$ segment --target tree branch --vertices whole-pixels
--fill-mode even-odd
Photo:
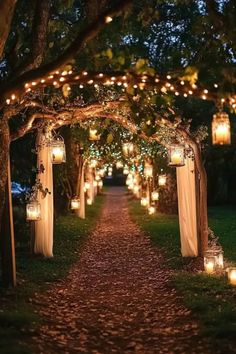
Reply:
[[[62,55],[61,55],[55,60],[43,66],[25,73],[8,84],[4,83],[0,88],[0,94],[1,102],[0,106],[5,104],[5,100],[10,96],[14,94],[18,96],[24,91],[24,84],[40,78],[52,73],[53,72],[62,68],[66,64],[71,63],[76,54],[83,48],[86,43],[98,35],[98,34],[104,27],[107,23],[107,18],[117,16],[131,4],[133,0],[120,0],[118,4],[115,5],[109,10],[104,11],[104,12],[83,30],[79,33],[77,37],[65,51]]]
[[[47,0],[37,0],[36,2],[34,18],[32,29],[32,49],[30,57],[21,65],[14,71],[14,76],[18,76],[21,75],[27,71],[32,70],[40,66],[43,60],[45,48],[47,43],[46,39],[48,23],[49,19],[50,7],[50,2]]]

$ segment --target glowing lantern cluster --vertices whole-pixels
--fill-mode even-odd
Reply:
[[[72,198],[71,201],[71,208],[72,210],[76,210],[80,208],[80,201],[79,197],[76,196]]]
[[[231,143],[231,139],[230,122],[228,114],[224,112],[218,112],[213,116],[212,125],[212,141],[213,145],[226,145]]]
[[[66,157],[65,144],[63,138],[59,136],[56,136],[58,137],[52,139],[50,142],[51,156],[51,160],[53,164],[60,164],[66,162]]]
[[[26,220],[29,221],[36,221],[41,219],[41,207],[40,203],[36,200],[32,201],[30,201],[26,206]]]
[[[185,147],[182,145],[171,145],[169,149],[169,166],[177,167],[184,166],[185,162],[184,160],[185,158]]]

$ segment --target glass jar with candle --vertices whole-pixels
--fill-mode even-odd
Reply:
[[[206,273],[210,274],[214,272],[215,270],[216,265],[215,258],[214,256],[205,256],[204,259],[204,268],[206,272]]]
[[[230,284],[236,286],[236,267],[232,267],[228,268],[227,273],[228,271],[228,279]]]

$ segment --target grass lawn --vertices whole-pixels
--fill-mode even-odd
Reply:
[[[189,259],[182,259],[180,252],[180,246],[178,222],[178,217],[174,215],[157,214],[150,217],[140,205],[140,201],[132,200],[129,202],[131,216],[141,227],[145,231],[150,235],[153,244],[157,246],[163,250],[166,256],[167,265],[176,270],[176,274],[173,279],[173,283],[176,288],[182,295],[186,306],[192,310],[199,320],[201,331],[203,335],[208,337],[211,342],[213,347],[217,347],[222,353],[231,353],[235,352],[236,331],[236,288],[229,286],[225,276],[210,276],[203,273],[196,274],[183,271],[183,265],[189,262]],[[228,260],[236,263],[236,207],[230,207],[213,207],[209,208],[209,223],[211,228],[219,238],[224,250],[224,255]]]
[[[18,285],[16,289],[7,290],[1,289],[0,296],[0,354],[32,353],[23,342],[30,341],[30,338],[40,319],[35,313],[30,301],[31,298],[37,296],[37,293],[45,289],[51,284],[62,278],[66,275],[72,264],[78,260],[80,248],[82,246],[87,234],[93,229],[99,217],[103,200],[103,196],[98,196],[94,205],[86,208],[87,217],[84,221],[73,215],[62,216],[57,219],[55,225],[54,248],[54,257],[50,259],[45,259],[41,257],[35,257],[29,254],[29,235],[26,235],[25,240],[17,244],[17,271]]]

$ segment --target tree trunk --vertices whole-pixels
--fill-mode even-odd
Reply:
[[[9,33],[14,12],[15,7],[17,0],[0,0],[0,59],[2,58],[5,46]]]
[[[0,121],[0,159],[1,163],[0,174],[0,225],[2,225],[2,215],[5,203],[5,197],[6,185],[8,173],[8,163],[9,155],[10,143],[10,139],[8,123],[7,119],[3,117]]]

